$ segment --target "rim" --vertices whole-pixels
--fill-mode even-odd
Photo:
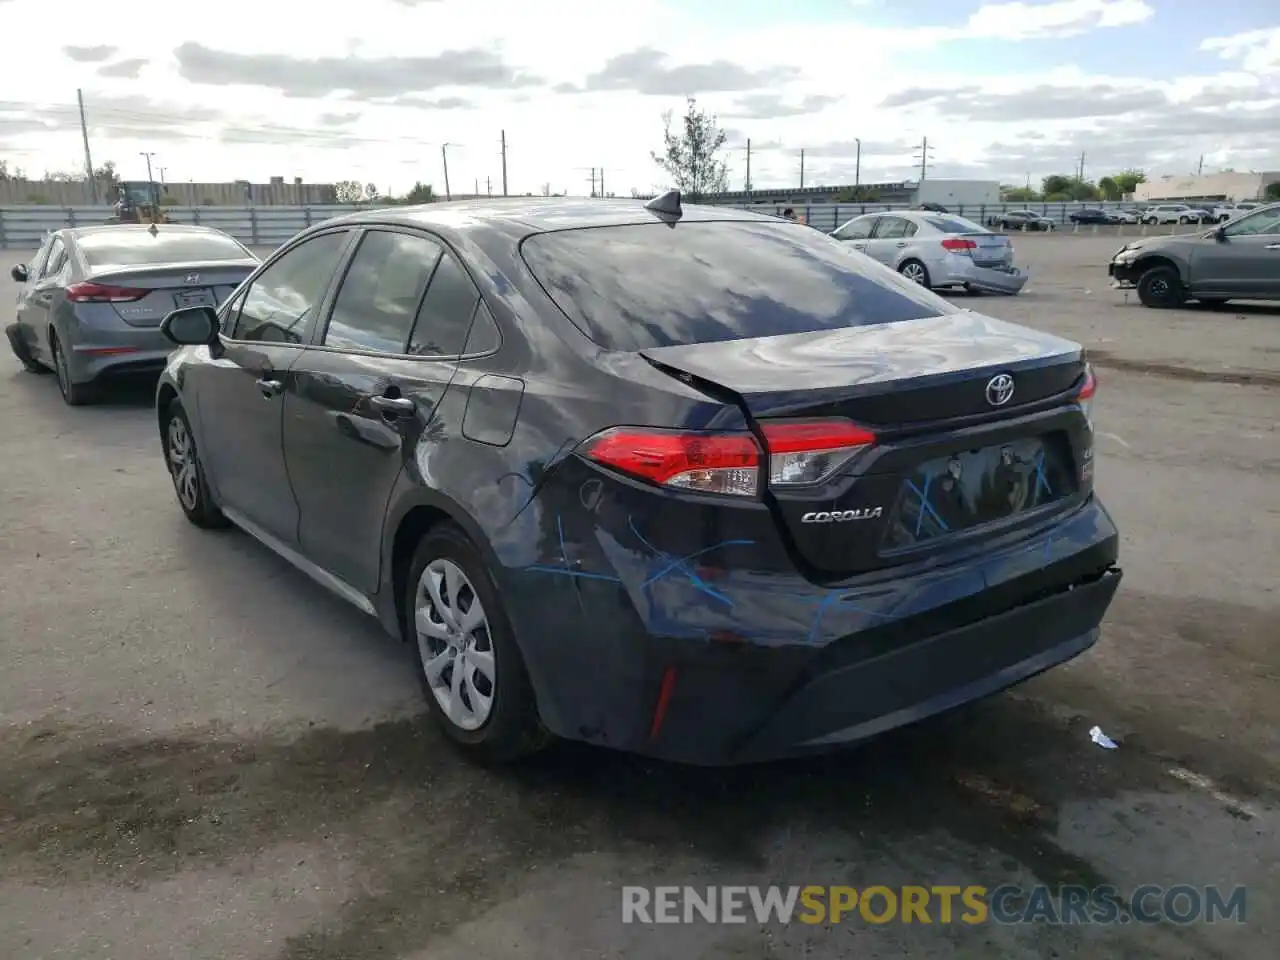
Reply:
[[[458,565],[444,557],[429,563],[422,573],[416,590],[414,615],[418,646],[426,681],[439,706],[451,723],[463,730],[474,731],[483,726],[492,712],[496,687],[496,664],[487,616],[473,585]]]
[[[1152,279],[1152,281],[1149,286],[1149,290],[1152,296],[1158,299],[1167,299],[1170,293],[1170,285],[1168,281],[1162,278]]]
[[[55,374],[60,391],[64,396],[68,395],[69,389],[69,373],[64,352],[59,341],[55,339],[54,348]]]
[[[177,495],[183,506],[189,510],[195,510],[198,497],[198,483],[195,451],[187,426],[181,417],[174,416],[170,421],[167,432],[168,436],[167,451],[171,474]]]
[[[923,284],[924,280],[924,267],[915,263],[908,263],[903,266],[901,271],[904,277],[916,283]]]

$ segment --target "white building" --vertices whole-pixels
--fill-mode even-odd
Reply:
[[[1222,173],[1184,176],[1165,176],[1138,185],[1133,199],[1141,201],[1177,201],[1210,200],[1248,201],[1265,199],[1264,194],[1268,185],[1280,181],[1280,172],[1248,173]]]

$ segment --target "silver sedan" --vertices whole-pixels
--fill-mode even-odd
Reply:
[[[957,215],[910,211],[865,214],[842,225],[832,233],[833,237],[896,270],[909,279],[931,288],[960,287],[972,292],[986,292],[1013,295],[1019,293],[1028,280],[1028,274],[1014,265],[1014,248],[1007,236],[991,232],[982,226]]]
[[[218,306],[259,264],[255,255],[232,237],[213,228],[167,224],[157,226],[117,225],[63,229],[48,235],[32,263],[12,266],[11,277],[21,285],[14,322],[5,329],[13,352],[29,371],[53,370],[63,398],[70,406],[91,402],[99,386],[112,376],[134,373],[159,373],[173,347],[159,331],[164,315],[178,307],[198,305]]]

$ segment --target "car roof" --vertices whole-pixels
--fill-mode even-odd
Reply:
[[[63,233],[74,238],[86,236],[115,233],[128,233],[149,232],[153,225],[149,224],[100,224],[63,229]],[[222,231],[210,226],[165,223],[154,225],[157,231],[167,233],[210,234],[226,234]]]
[[[634,199],[604,199],[519,197],[439,202],[414,206],[358,211],[325,221],[325,225],[346,223],[420,226],[446,234],[497,232],[522,235],[559,230],[663,222],[663,217],[645,208],[645,201]],[[683,204],[681,222],[781,222],[777,215],[756,213],[725,206]]]

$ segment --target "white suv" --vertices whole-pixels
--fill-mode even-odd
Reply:
[[[1157,224],[1180,223],[1185,224],[1203,222],[1213,217],[1207,211],[1184,204],[1162,204],[1149,207],[1144,211],[1142,222],[1146,224]]]

